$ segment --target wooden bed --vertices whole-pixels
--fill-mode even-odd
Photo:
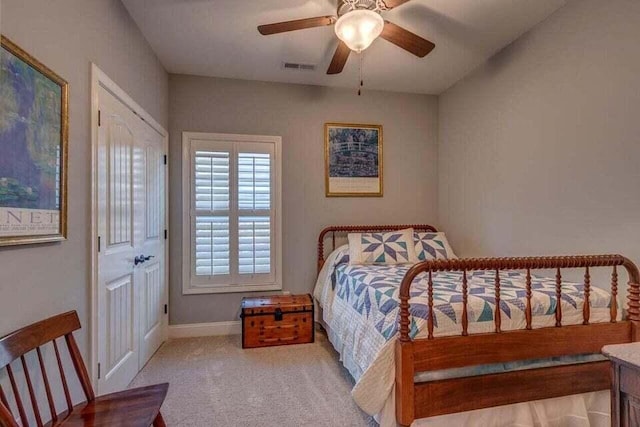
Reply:
[[[396,369],[396,418],[399,425],[408,426],[416,419],[483,408],[609,389],[611,382],[609,362],[602,361],[524,370],[419,383],[414,382],[414,373],[445,369],[592,353],[599,353],[604,345],[640,341],[640,274],[635,264],[621,255],[589,255],[583,256],[454,259],[420,262],[408,270],[400,285],[400,329],[395,351]],[[584,304],[582,325],[563,326],[562,321],[562,305],[557,303],[555,313],[555,327],[532,329],[531,276],[533,270],[555,270],[556,286],[556,299],[560,301],[563,270],[580,269],[584,272],[584,300],[588,303],[591,289],[591,268],[611,267],[611,294],[610,321],[606,323],[590,323],[590,304]],[[463,273],[462,299],[463,303],[462,332],[460,336],[434,337],[432,272],[454,271]],[[477,270],[495,271],[495,291],[496,301],[494,315],[495,333],[468,334],[466,273]],[[501,332],[500,295],[500,272],[505,270],[520,270],[526,272],[526,329]],[[427,320],[428,338],[411,340],[409,336],[409,302],[410,288],[415,277],[422,272],[428,274],[428,290],[429,312]],[[321,231],[318,241],[318,272],[323,267],[325,258],[325,242],[330,236],[333,250],[336,248],[336,236],[342,237],[351,232],[380,232],[412,228],[416,231],[437,231],[434,227],[424,224],[408,225],[360,226],[330,226]],[[622,321],[618,321],[618,267],[624,267],[628,276],[628,303]]]

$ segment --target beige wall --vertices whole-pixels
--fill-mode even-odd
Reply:
[[[640,91],[637,84],[640,71],[640,2],[633,0],[573,0],[439,97],[439,221],[450,237],[455,249],[463,255],[513,255],[620,252],[640,263]]]
[[[119,0],[2,0],[2,33],[55,71],[69,82],[70,101],[69,176],[69,240],[63,243],[21,247],[0,247],[0,336],[14,329],[54,314],[73,309],[78,310],[83,328],[78,335],[81,349],[86,358],[90,352],[88,343],[90,292],[90,164],[91,160],[90,111],[90,62],[94,62],[124,89],[160,123],[166,126],[168,119],[168,78],[167,74]]]
[[[283,136],[283,270],[284,290],[301,293],[312,292],[316,273],[316,240],[320,229],[331,224],[343,224],[421,222],[434,223],[436,215],[437,167],[437,98],[429,96],[365,91],[359,98],[355,89],[340,89],[175,75],[170,75],[170,221],[171,225],[170,324],[236,320],[242,294],[182,295],[181,202],[181,132],[188,131],[273,135]],[[384,198],[325,198],[324,191],[323,125],[330,121],[383,124],[384,128]]]

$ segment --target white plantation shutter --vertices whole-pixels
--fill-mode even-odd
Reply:
[[[258,274],[269,274],[271,270],[271,217],[270,213],[272,176],[271,171],[271,153],[264,153],[240,152],[238,156],[238,198],[239,220],[238,232],[239,236],[239,273],[251,275]]]
[[[191,293],[225,291],[260,289],[280,289],[277,254],[280,237],[276,232],[276,225],[280,222],[277,210],[279,200],[276,175],[278,169],[276,143],[279,139],[272,138],[264,143],[248,140],[234,141],[234,136],[227,135],[228,139],[204,140],[199,138],[189,141],[190,173],[190,221],[191,237],[190,241],[191,267],[189,285],[184,292]]]
[[[271,181],[270,153],[248,153],[242,152],[238,154],[238,188],[239,210],[270,210]]]
[[[239,218],[239,274],[267,274],[271,272],[271,234],[270,217],[252,216],[243,216]]]
[[[230,229],[229,224],[230,186],[230,152],[197,150],[194,155],[194,177],[195,225],[195,275],[200,276],[217,276],[230,274]]]
[[[228,211],[230,200],[230,152],[220,152],[196,151],[194,160],[195,174],[195,210],[218,211]]]
[[[193,221],[192,230],[192,269],[195,276],[208,278],[225,276],[229,277],[231,273],[230,236],[230,198],[231,192],[230,183],[231,159],[232,153],[227,146],[220,149],[199,149],[193,150],[192,175],[192,217]]]
[[[230,250],[229,217],[222,217],[198,215],[195,221],[195,274],[200,276],[230,275]]]

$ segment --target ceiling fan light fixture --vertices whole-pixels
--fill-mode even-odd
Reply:
[[[357,9],[348,12],[341,16],[335,24],[335,32],[338,38],[344,42],[351,50],[358,52],[362,51],[369,47],[374,40],[381,34],[384,26],[384,21],[379,13],[365,9]]]

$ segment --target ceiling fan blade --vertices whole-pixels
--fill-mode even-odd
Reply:
[[[407,30],[388,21],[386,21],[380,37],[388,41],[421,58],[425,56],[433,50],[435,46],[435,44]]]
[[[382,0],[382,2],[387,10],[397,7],[411,0]]]
[[[343,42],[339,41],[337,48],[327,71],[328,75],[341,73],[351,52],[350,48]]]
[[[304,29],[325,26],[331,25],[335,23],[337,19],[335,16],[321,16],[323,17],[318,17],[295,20],[277,23],[258,26],[258,31],[263,35],[268,35]]]

